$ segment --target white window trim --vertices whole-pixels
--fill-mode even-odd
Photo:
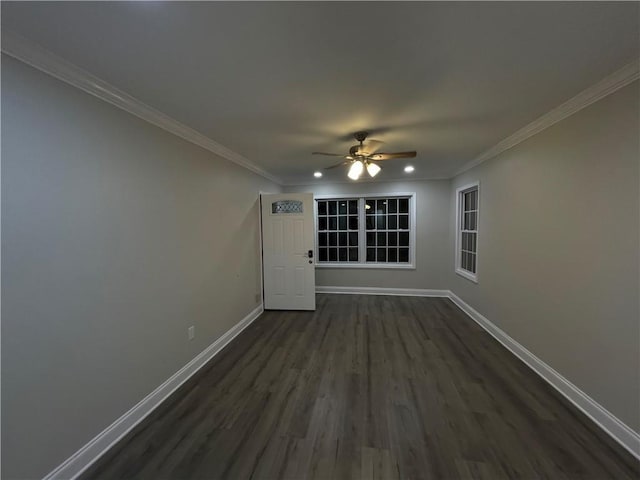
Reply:
[[[415,251],[417,224],[416,223],[416,202],[417,196],[416,192],[390,192],[386,193],[363,193],[314,195],[314,222],[315,248],[314,255],[316,260],[314,267],[324,269],[341,269],[345,268],[354,269],[379,269],[412,270],[416,270],[416,258]],[[365,217],[364,198],[390,198],[392,197],[409,197],[409,212],[410,218],[409,241],[409,263],[366,263],[366,228],[360,228],[360,225],[365,225]],[[318,227],[317,200],[324,200],[333,199],[338,200],[355,199],[359,199],[359,262],[342,262],[338,263],[322,262],[318,262],[318,247],[317,243]]]
[[[480,224],[480,181],[476,181],[460,187],[456,189],[456,220],[455,265],[454,263],[455,273],[475,283],[478,283],[479,258]],[[476,234],[476,273],[474,274],[459,267],[461,260],[461,251],[460,253],[461,237],[462,205],[462,193],[476,187],[478,192],[477,197]]]

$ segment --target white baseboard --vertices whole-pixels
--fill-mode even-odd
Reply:
[[[318,286],[316,292],[323,293],[441,297],[450,298],[459,308],[566,398],[636,458],[640,459],[640,435],[626,425],[585,393],[470,306],[454,293],[446,290],[410,289],[364,287],[340,287]],[[66,479],[75,479],[88,468],[138,424],[220,351],[243,330],[263,313],[262,303],[238,323],[152,392],[63,463],[47,475],[43,480]]]
[[[449,297],[449,290],[417,289],[392,288],[372,287],[348,287],[326,286],[316,286],[316,293],[345,294],[383,295],[404,296],[438,297]]]
[[[384,295],[415,296],[432,297],[448,297],[464,312],[543,379],[559,392],[617,442],[635,457],[640,459],[640,435],[629,427],[550,366],[536,356],[452,292],[447,290],[404,289],[392,288],[362,287],[344,287],[316,286],[316,293]]]
[[[46,476],[43,480],[65,479],[75,479],[88,468],[146,417],[219,352],[258,317],[263,313],[263,305],[261,304],[193,359],[137,404]]]
[[[640,459],[640,435],[634,431],[620,420],[559,373],[520,344],[498,327],[466,303],[453,292],[449,292],[449,298],[465,313],[482,327],[498,341],[559,392],[595,423],[635,457]]]

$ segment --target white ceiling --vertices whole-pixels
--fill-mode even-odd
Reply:
[[[507,136],[639,56],[639,3],[601,2],[495,2],[424,2],[225,3],[157,2],[2,2],[2,28],[22,35],[242,155],[288,183],[313,183],[312,171],[336,163],[334,158],[309,155],[313,151],[346,152],[354,142],[349,134],[364,128],[386,143],[382,151],[417,150],[415,178],[446,177]],[[385,161],[380,180],[408,177],[402,170],[409,160]],[[322,181],[345,181],[346,170],[336,169],[326,173]]]

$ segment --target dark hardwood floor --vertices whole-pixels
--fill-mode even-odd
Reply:
[[[319,295],[317,312],[266,312],[185,385],[84,474],[83,479],[310,479],[539,479],[628,479],[640,477],[639,463],[445,298],[333,295]]]

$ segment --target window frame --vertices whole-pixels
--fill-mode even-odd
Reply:
[[[314,195],[314,222],[315,248],[314,255],[316,268],[390,269],[403,270],[412,270],[416,269],[415,245],[416,241],[416,192],[390,192],[386,193],[329,194]],[[405,197],[409,199],[409,263],[378,263],[366,262],[366,226],[365,199],[396,198]],[[318,247],[318,200],[353,200],[358,199],[358,262],[319,262]]]
[[[456,222],[455,226],[456,230],[455,255],[455,273],[475,283],[478,283],[479,260],[480,204],[480,182],[476,181],[460,187],[456,189]],[[476,218],[476,228],[473,232],[476,234],[475,263],[475,273],[466,270],[461,267],[461,253],[462,235],[463,231],[462,226],[462,219],[464,204],[463,198],[464,194],[475,189],[477,192]]]

